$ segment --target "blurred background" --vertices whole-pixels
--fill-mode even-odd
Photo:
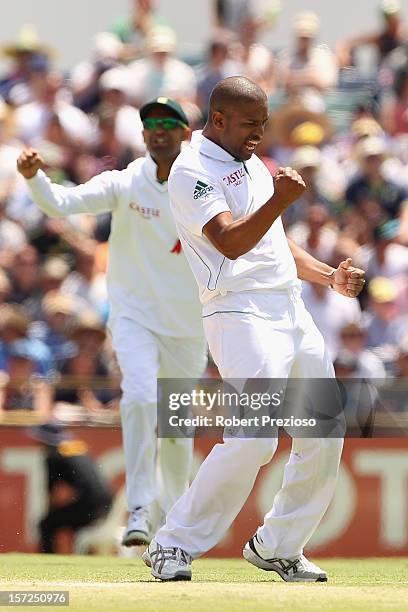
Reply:
[[[58,552],[121,552],[117,533],[124,521],[123,472],[119,420],[120,375],[105,327],[109,311],[105,281],[110,225],[109,215],[47,219],[34,205],[16,168],[17,155],[27,145],[38,149],[54,182],[75,186],[108,169],[121,169],[144,152],[139,106],[160,94],[176,98],[183,106],[194,130],[205,124],[209,92],[222,77],[244,74],[262,86],[268,94],[271,116],[259,154],[272,173],[280,165],[293,165],[307,181],[307,191],[284,215],[287,234],[313,255],[336,267],[347,255],[368,274],[366,288],[358,300],[349,300],[327,289],[304,283],[303,297],[329,347],[339,377],[381,379],[383,387],[398,390],[399,424],[405,424],[408,364],[408,3],[396,0],[333,3],[295,0],[194,0],[184,3],[167,0],[103,0],[96,11],[85,12],[79,0],[63,3],[14,0],[0,24],[0,508],[6,519],[0,528],[0,552],[37,550],[40,522],[49,502],[60,504],[78,494],[76,481],[59,483],[52,471],[55,449],[66,458],[84,456],[84,470],[99,485],[79,492],[94,500],[103,499],[107,511],[97,521],[70,534],[60,534]],[[321,555],[408,555],[408,452],[402,425],[389,438],[347,441],[337,495],[311,544]],[[225,557],[241,553],[238,544],[250,534],[278,488],[287,451],[285,442],[276,461],[261,472],[254,494],[214,554]],[[210,447],[201,439],[196,448],[197,466]],[[49,423],[35,434],[26,427]],[[210,360],[208,376],[218,375]]]

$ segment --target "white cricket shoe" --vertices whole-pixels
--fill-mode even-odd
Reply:
[[[260,541],[256,533],[246,544],[243,551],[243,555],[246,560],[257,567],[266,571],[275,571],[284,581],[293,582],[327,582],[327,574],[317,566],[311,562],[303,555],[296,558],[289,559],[277,558],[269,558],[269,554],[267,550]]]
[[[145,564],[151,568],[151,573],[154,577],[163,581],[187,581],[191,580],[191,569],[192,557],[182,549],[177,547],[163,547],[153,538],[147,550],[143,553],[142,558]]]
[[[151,534],[150,512],[149,507],[145,506],[136,509],[130,512],[127,526],[122,539],[122,545],[127,547],[143,545],[147,545],[151,542],[150,532]]]

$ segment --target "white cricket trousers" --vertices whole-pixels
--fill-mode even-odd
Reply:
[[[322,337],[301,299],[299,286],[286,291],[228,293],[225,297],[216,297],[204,307],[204,328],[211,352],[223,379],[245,378],[286,378],[291,374],[300,377],[334,377],[334,371]],[[191,486],[169,512],[165,525],[157,532],[156,539],[161,545],[182,548],[195,558],[203,554],[219,542],[243,506],[253,486],[260,467],[271,460],[279,443],[277,439],[248,439],[224,438],[224,443],[215,445],[201,466]],[[300,554],[322,518],[333,496],[343,444],[343,439],[299,439],[293,439],[290,457],[285,468],[282,487],[258,532],[271,557],[290,558]]]
[[[157,378],[196,378],[201,376],[205,368],[207,360],[206,342],[203,337],[177,338],[155,334],[130,318],[116,317],[108,322],[114,347],[122,375],[122,395],[120,407],[126,478],[126,496],[129,510],[157,502],[162,512],[166,513],[175,502],[187,489],[192,466],[193,441],[188,439],[161,439],[157,445],[156,429],[157,421]]]

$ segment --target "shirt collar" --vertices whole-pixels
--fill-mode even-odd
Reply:
[[[166,180],[164,183],[160,183],[157,179],[157,165],[156,163],[148,152],[146,152],[145,159],[144,169],[148,178],[154,185],[159,191],[163,192],[167,191],[168,186]]]
[[[203,135],[201,129],[193,132],[191,141],[193,145],[198,145],[200,149],[200,153],[208,157],[215,159],[219,161],[230,162],[242,163],[224,149]]]

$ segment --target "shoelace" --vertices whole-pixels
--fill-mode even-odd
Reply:
[[[192,561],[192,557],[182,549],[174,547],[168,547],[166,548],[158,545],[156,550],[151,552],[150,555],[153,564],[155,568],[160,564],[159,572],[163,567],[165,561],[169,560],[173,560],[179,565],[189,565]]]

